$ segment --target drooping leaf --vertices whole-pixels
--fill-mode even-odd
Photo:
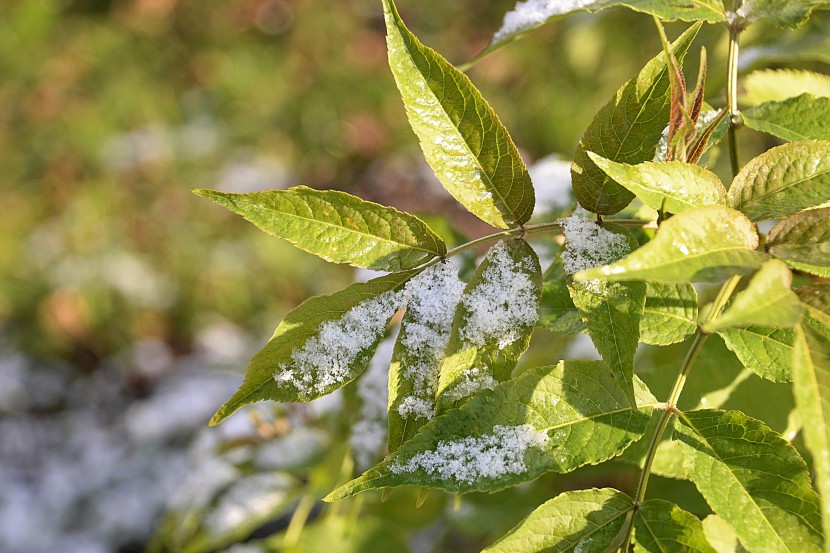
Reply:
[[[381,463],[327,496],[326,501],[334,501],[368,490],[404,485],[418,485],[437,488],[452,492],[492,491],[533,479],[545,472],[568,472],[582,465],[599,463],[618,454],[643,433],[653,408],[658,404],[640,381],[636,381],[639,410],[632,410],[624,393],[605,364],[598,361],[562,361],[558,365],[532,369],[491,389],[481,390],[460,407],[430,421],[413,437]]]
[[[723,206],[709,206],[698,208],[692,208],[674,216],[662,223],[654,239],[618,262],[598,268],[580,272],[575,275],[576,280],[587,280],[601,278],[612,280],[642,280],[668,282],[717,281],[738,272],[746,273],[759,268],[767,256],[754,250],[758,245],[758,236],[751,222],[739,212]]]
[[[750,128],[773,135],[788,141],[811,140],[830,140],[830,98],[819,97],[806,93],[799,96],[778,102],[763,103],[742,112],[743,122]]]
[[[683,445],[687,474],[715,512],[734,528],[742,544],[750,550],[796,553],[818,552],[822,550],[821,509],[818,498],[811,485],[809,472],[805,463],[793,446],[761,422],[736,411],[702,410],[680,414],[674,438]]]
[[[648,344],[664,346],[681,342],[696,332],[697,328],[698,306],[697,292],[690,283],[680,283],[670,284],[655,282],[647,282],[646,300],[642,318],[640,322],[640,340]]]
[[[773,256],[783,260],[789,265],[795,269],[824,277],[830,277],[830,207],[809,210],[795,214],[782,221],[772,229],[767,237],[767,249]]]
[[[798,288],[796,292],[800,300],[806,309],[804,322],[823,335],[830,339],[830,284],[824,283],[817,283]]]
[[[646,162],[635,165],[616,163],[589,152],[588,156],[609,177],[632,192],[645,204],[657,210],[663,209],[671,213],[679,213],[689,208],[711,205],[729,205],[726,189],[716,175],[705,168],[680,161],[654,162]]]
[[[754,0],[745,2],[737,12],[750,23],[762,19],[767,19],[773,22],[776,26],[781,27],[795,28],[807,20],[814,9],[826,8],[829,4],[824,0]]]
[[[520,1],[515,8],[506,14],[501,27],[494,35],[486,49],[476,56],[473,62],[485,56],[495,50],[541,27],[579,11],[596,12],[615,6],[626,6],[636,11],[655,15],[664,21],[677,20],[691,21],[704,20],[713,23],[727,20],[723,6],[719,0],[693,0],[683,3],[669,3],[659,0],[630,0],[626,1],[604,0],[595,0],[584,2],[548,2],[543,4]]]
[[[290,312],[279,325],[267,345],[252,358],[242,386],[217,412],[211,420],[210,425],[216,425],[244,405],[265,400],[289,402],[308,401],[329,393],[353,380],[365,370],[374,351],[381,339],[388,322],[401,305],[400,291],[417,270],[387,275],[362,283],[354,284],[335,294],[311,298]]]
[[[669,551],[676,553],[716,553],[706,539],[701,522],[697,517],[668,501],[656,499],[643,501],[634,519],[635,535],[635,552],[662,553]]]
[[[623,528],[626,519],[633,507],[632,499],[622,492],[609,488],[565,492],[541,505],[526,518],[482,553],[604,553]]]
[[[824,536],[830,535],[830,341],[809,327],[796,329],[793,368],[793,388],[798,410],[805,423],[803,429],[805,443],[812,456],[817,485],[822,502],[824,515],[823,520]],[[830,551],[830,540],[825,545],[825,552]]]
[[[300,186],[285,190],[274,190],[244,194],[225,193],[211,190],[194,190],[195,194],[215,202],[239,214],[267,233],[287,240],[299,248],[329,261],[376,270],[396,271],[413,268],[432,258],[446,253],[446,246],[439,236],[417,217],[391,208],[363,200],[344,192],[329,190],[323,191]]]
[[[796,69],[766,69],[752,72],[744,78],[743,83],[745,91],[745,101],[753,105],[757,105],[771,102],[782,102],[790,98],[794,98],[804,94],[811,94],[817,97],[830,97],[830,76],[811,71]]]
[[[565,334],[577,334],[584,331],[586,327],[581,315],[570,296],[560,254],[557,252],[553,262],[543,275],[542,290],[540,304],[538,325],[552,331]]]
[[[600,110],[583,135],[575,151],[572,169],[573,190],[577,201],[587,210],[601,214],[613,214],[627,206],[633,198],[633,194],[605,175],[588,157],[588,152],[594,152],[611,161],[634,164],[651,160],[669,119],[670,101],[670,78],[665,55],[661,52],[646,64],[640,73],[623,85],[609,102]],[[674,42],[671,51],[681,62],[701,25],[695,24]]]
[[[490,387],[509,379],[518,359],[527,348],[535,324],[538,319],[538,309],[542,286],[542,278],[539,260],[531,246],[525,240],[506,240],[493,246],[467,285],[456,311],[445,359],[441,365],[437,393],[437,408],[440,413],[483,387]]]
[[[469,79],[433,50],[423,45],[404,25],[392,0],[383,0],[390,66],[406,107],[410,123],[420,141],[424,155],[445,188],[471,212],[489,224],[502,228],[514,227],[528,221],[534,209],[534,192],[527,169],[505,127]]]
[[[626,393],[631,404],[635,404],[633,380],[634,362],[640,335],[640,323],[646,299],[646,283],[637,281],[623,282],[611,282],[600,280],[591,281],[571,281],[568,286],[568,290],[575,305],[581,313],[589,334],[597,350],[611,369]],[[615,261],[639,245],[636,238],[624,228],[616,225],[606,225],[604,230],[623,236],[628,243],[628,248],[618,250],[608,261]],[[565,243],[566,253],[573,253],[568,226],[565,226]]]
[[[803,309],[796,294],[791,290],[792,282],[792,274],[784,263],[775,259],[766,262],[750,281],[746,289],[739,293],[724,312],[704,326],[705,331],[712,332],[728,328],[755,325],[774,327],[793,327],[799,323],[803,315]]]
[[[734,208],[740,210],[753,221],[786,217],[796,212],[823,204],[830,198],[830,141],[813,140],[788,143],[771,149],[748,162],[735,178],[729,191],[729,196]]]
[[[793,346],[796,332],[791,328],[775,328],[749,325],[744,327],[729,328],[717,332],[723,339],[729,349],[735,353],[743,365],[752,370],[758,375],[775,382],[787,382],[791,381]]]

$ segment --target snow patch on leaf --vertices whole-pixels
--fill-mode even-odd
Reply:
[[[623,257],[630,252],[630,246],[625,236],[610,231],[591,221],[573,215],[556,221],[562,226],[566,241],[566,248],[561,254],[565,274],[572,275],[580,271],[613,263]]]
[[[543,24],[549,19],[557,15],[563,15],[589,6],[595,3],[595,0],[526,0],[517,3],[514,9],[506,14],[501,27],[495,34],[491,42],[493,44],[509,38],[516,34],[533,29]]]

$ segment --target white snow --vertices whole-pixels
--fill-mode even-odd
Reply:
[[[562,158],[556,154],[551,154],[538,160],[527,168],[535,189],[536,204],[534,212],[535,217],[541,215],[559,210],[573,204],[571,172],[571,162]]]
[[[468,344],[483,347],[487,342],[497,341],[499,349],[503,349],[519,339],[526,327],[531,326],[538,320],[538,300],[537,287],[529,276],[534,267],[531,258],[525,258],[516,263],[508,253],[505,242],[500,242],[491,248],[484,260],[490,264],[484,269],[481,279],[473,289],[462,298],[462,304],[468,313],[466,323],[459,331],[461,339]]]
[[[668,148],[668,142],[669,126],[667,125],[663,130],[661,138],[655,150],[655,153],[652,161],[657,162],[662,162],[666,161],[666,155]],[[707,126],[710,122],[714,120],[721,111],[717,109],[713,109],[701,113],[696,125],[696,129],[698,133]]]
[[[625,236],[611,232],[592,221],[573,215],[556,221],[562,226],[566,241],[566,248],[561,253],[565,274],[571,274],[615,262],[630,252],[630,247]]]
[[[569,13],[573,11],[588,7],[596,2],[594,0],[528,0],[518,2],[514,8],[505,15],[501,28],[495,34],[491,43],[496,43],[518,33],[530,30],[543,24],[552,17]]]
[[[357,382],[357,394],[361,401],[358,421],[352,425],[350,440],[356,463],[361,470],[369,468],[378,457],[386,442],[387,436],[388,371],[391,361],[395,340],[394,335],[381,342],[368,368]]]
[[[461,377],[446,394],[446,398],[453,401],[467,397],[483,389],[493,389],[498,383],[495,379],[482,368],[474,367],[463,371]]]
[[[520,474],[528,471],[524,459],[524,454],[531,447],[542,448],[548,440],[547,433],[538,431],[528,424],[514,426],[494,426],[493,433],[449,441],[440,441],[435,449],[416,454],[404,463],[396,463],[389,466],[390,471],[395,474],[413,473],[417,471],[423,471],[442,480],[451,480],[471,484],[483,478],[498,478],[508,474]]]
[[[323,322],[318,333],[305,342],[304,346],[295,348],[291,355],[291,362],[280,366],[273,377],[279,386],[289,386],[295,388],[301,395],[321,394],[347,379],[351,374],[351,368],[356,358],[363,353],[380,338],[391,318],[404,302],[404,294],[390,291],[357,305],[345,313],[340,319]]]

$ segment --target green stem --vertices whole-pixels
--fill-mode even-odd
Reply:
[[[730,160],[733,177],[739,172],[739,166],[736,131],[740,118],[737,102],[737,89],[738,67],[739,45],[739,35],[742,29],[732,24],[729,28],[729,44],[727,66],[727,110],[729,119],[728,136]]]

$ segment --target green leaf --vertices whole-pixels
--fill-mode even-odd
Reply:
[[[830,139],[830,98],[818,97],[806,93],[799,96],[778,102],[764,103],[742,112],[743,122],[750,128],[773,135],[788,141],[811,140],[825,140]]]
[[[811,485],[808,468],[793,446],[761,422],[736,411],[703,410],[680,414],[674,438],[683,445],[687,474],[715,512],[733,527],[743,545],[751,551],[802,553],[819,552],[822,548],[820,503]]]
[[[634,195],[604,174],[589,158],[588,152],[595,152],[612,161],[633,164],[651,160],[660,141],[669,118],[670,104],[670,78],[665,55],[662,51],[645,65],[641,72],[622,86],[609,102],[600,110],[584,133],[575,151],[572,169],[573,189],[575,197],[584,208],[595,213],[613,214],[625,208],[633,199]],[[672,45],[672,51],[677,58],[681,62],[701,26],[697,23],[680,36]]]
[[[668,282],[719,281],[737,272],[746,273],[760,267],[766,256],[754,250],[758,245],[758,237],[752,223],[740,213],[724,206],[708,206],[699,208],[692,208],[674,216],[662,223],[654,239],[618,262],[601,267],[580,272],[575,275],[576,280],[587,280],[601,278],[612,280],[642,280]]]
[[[396,271],[413,268],[432,258],[446,253],[446,247],[442,239],[417,217],[392,208],[369,202],[343,192],[329,190],[323,191],[300,186],[285,190],[274,190],[244,194],[226,193],[208,190],[194,190],[195,194],[220,204],[240,215],[270,235],[286,239],[299,248],[329,261],[376,270]]]
[[[500,228],[515,227],[529,220],[534,208],[534,190],[526,167],[505,127],[466,75],[455,68],[435,51],[423,45],[405,26],[392,0],[383,0],[390,66],[406,107],[410,123],[420,141],[424,155],[445,188],[471,212],[486,222]]]
[[[803,426],[805,443],[811,454],[823,508],[824,536],[830,536],[830,341],[808,327],[796,329],[796,336],[793,366],[793,388],[797,406],[802,419],[808,423]],[[830,539],[825,544],[825,552],[830,551]]]
[[[552,331],[565,334],[577,334],[583,332],[586,328],[581,314],[574,304],[568,289],[566,276],[564,272],[562,260],[559,252],[557,252],[553,262],[543,276],[542,293],[540,301],[539,318],[537,325]]]
[[[782,221],[771,230],[767,238],[767,250],[774,256],[783,260],[794,269],[825,277],[830,277],[830,207],[809,210],[795,214]]]
[[[795,331],[791,328],[773,328],[751,325],[745,327],[724,329],[718,332],[730,350],[734,352],[742,364],[759,375],[774,382],[787,382],[791,381],[793,345],[795,338]]]
[[[701,522],[697,517],[668,501],[653,499],[644,501],[640,507],[634,520],[635,536],[635,552],[662,553],[670,551],[674,553],[716,553],[706,539]]]
[[[825,0],[751,0],[743,3],[742,7],[738,10],[738,14],[743,17],[750,23],[762,19],[768,19],[779,27],[794,28],[802,24],[807,20],[814,9],[826,8],[828,4]]]
[[[590,159],[609,177],[636,195],[642,202],[656,210],[664,210],[671,213],[679,213],[688,208],[712,205],[729,205],[726,189],[716,175],[705,168],[680,161],[654,162],[649,161],[635,165],[614,162],[603,158],[591,152],[587,152]]]
[[[632,410],[625,395],[606,364],[598,361],[564,361],[555,366],[533,368],[492,389],[481,390],[460,407],[430,421],[417,434],[381,463],[327,496],[326,501],[339,500],[367,490],[404,485],[428,486],[452,492],[493,491],[531,480],[548,471],[564,473],[586,464],[596,464],[616,456],[643,433],[653,408],[659,404],[638,379],[636,385],[639,410]]]
[[[623,282],[610,282],[602,280],[592,281],[573,281],[569,284],[568,289],[574,304],[581,312],[589,334],[598,352],[611,368],[617,380],[623,387],[631,404],[635,404],[633,381],[634,359],[639,342],[640,330],[640,323],[646,299],[646,283],[637,281]],[[639,245],[635,237],[624,228],[616,225],[605,225],[604,230],[625,237],[628,243],[628,248],[618,250],[618,259]],[[572,246],[567,226],[565,250],[570,253]]]
[[[749,103],[755,105],[772,102],[781,102],[805,94],[811,94],[817,97],[830,97],[830,76],[823,74],[805,70],[793,69],[766,69],[752,72],[744,78],[745,100]]]
[[[616,489],[605,488],[565,492],[539,506],[526,518],[482,553],[604,553],[622,530],[633,506],[631,498]]]
[[[723,519],[716,515],[712,514],[703,519],[702,525],[705,535],[708,541],[718,553],[748,553],[738,542],[737,536],[732,528]]]
[[[380,277],[367,282],[354,284],[332,295],[311,298],[290,312],[279,325],[267,345],[252,358],[242,386],[214,415],[209,424],[216,425],[244,405],[265,400],[287,402],[308,401],[327,394],[348,383],[363,372],[382,337],[388,322],[400,306],[401,302],[398,292],[417,271],[409,271]]]
[[[411,280],[407,286],[407,292],[410,297],[395,346],[389,371],[388,436],[389,451],[393,452],[399,445],[413,436],[435,413],[435,401],[440,369],[450,337],[454,316],[466,285],[457,277],[457,270],[451,262],[445,261],[425,271]]]
[[[493,246],[467,285],[457,309],[445,358],[441,366],[437,394],[438,413],[444,411],[483,387],[491,387],[510,378],[518,359],[527,348],[538,316],[538,308],[542,286],[541,269],[538,258],[530,245],[525,240],[506,240]]]
[[[592,2],[567,3],[549,2],[542,6],[538,4],[526,5],[526,2],[519,2],[514,9],[507,13],[500,29],[495,33],[488,46],[474,58],[473,62],[501,47],[528,34],[532,31],[577,12],[584,11],[595,13],[610,7],[625,6],[636,11],[655,15],[664,21],[677,20],[691,21],[704,20],[712,23],[727,21],[721,0],[693,0],[682,3],[668,3],[662,0],[630,0],[626,1],[604,0],[596,0]]]
[[[690,283],[669,284],[654,282],[647,283],[646,300],[642,318],[640,322],[640,340],[648,344],[663,346],[681,342],[696,332],[697,328],[698,308],[698,299],[696,290]]]
[[[806,323],[825,336],[830,340],[830,284],[826,283],[819,283],[800,287],[795,292],[806,309],[804,321]]]
[[[830,196],[830,141],[816,141],[793,142],[770,149],[749,162],[735,178],[729,191],[729,196],[734,208],[740,210],[753,221],[785,217],[802,210],[817,206],[827,201]]]
[[[800,322],[804,311],[795,293],[791,290],[792,274],[785,264],[778,260],[773,259],[766,262],[750,281],[746,289],[739,293],[725,311],[712,321],[704,325],[704,330],[709,333],[727,328],[754,325],[777,327],[793,327]]]

